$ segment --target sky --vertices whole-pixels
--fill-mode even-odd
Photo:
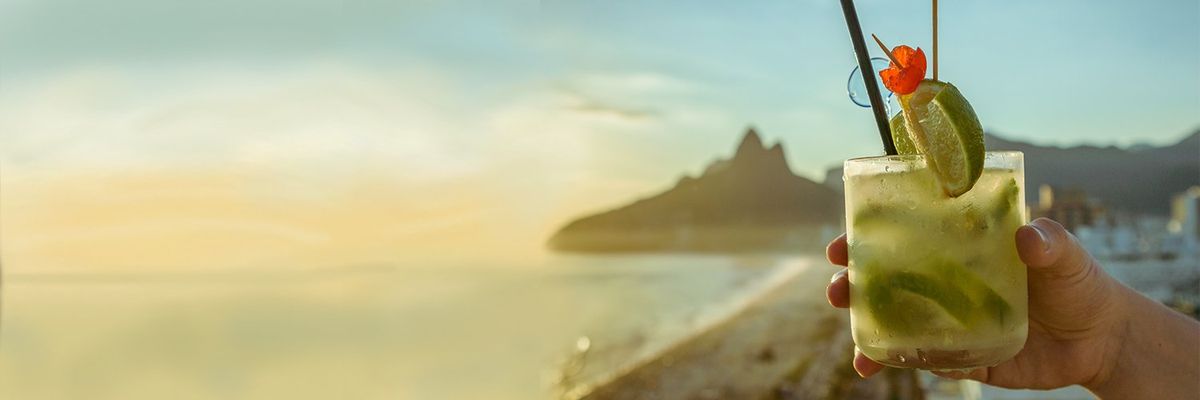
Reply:
[[[839,5],[833,0],[727,2],[723,1],[209,1],[205,2],[0,0],[0,180],[6,221],[0,227],[9,239],[4,255],[31,264],[71,264],[79,260],[46,261],[68,238],[91,237],[90,247],[119,249],[139,238],[187,225],[177,239],[229,230],[281,240],[280,255],[314,243],[330,243],[380,216],[395,230],[374,252],[444,249],[463,236],[504,249],[513,239],[532,246],[571,216],[627,202],[665,187],[684,173],[697,174],[711,160],[728,155],[746,127],[755,126],[768,141],[782,141],[795,172],[816,179],[846,158],[881,153],[870,111],[850,103],[845,84],[855,61]],[[972,103],[987,131],[1041,144],[1169,144],[1200,126],[1200,4],[1193,0],[1007,1],[961,0],[940,4],[940,77],[955,84]],[[893,45],[930,46],[929,2],[864,0],[856,2],[864,29]],[[109,215],[104,229],[51,218],[64,207],[85,215]],[[342,206],[363,200],[356,213],[314,222],[295,217]],[[163,195],[186,199],[191,206],[171,205],[153,224],[134,211],[166,204]],[[282,217],[250,222],[281,204],[304,205]],[[114,252],[114,265],[167,262],[162,259],[126,260]],[[201,224],[188,210],[221,208]],[[330,260],[371,250],[331,250]],[[108,200],[141,192],[118,209]],[[73,198],[49,210],[44,198]],[[95,185],[94,191],[79,195],[82,182]]]

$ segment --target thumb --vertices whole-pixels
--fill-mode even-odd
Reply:
[[[1039,218],[1017,230],[1016,235],[1017,250],[1021,259],[1029,268],[1030,273],[1046,275],[1050,277],[1073,277],[1088,273],[1090,269],[1095,267],[1093,259],[1071,234],[1060,224],[1050,219],[1044,218]]]

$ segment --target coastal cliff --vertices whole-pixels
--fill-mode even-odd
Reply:
[[[789,251],[810,247],[821,239],[821,227],[837,226],[841,219],[841,196],[829,188],[793,173],[788,164],[781,144],[765,145],[756,130],[748,127],[732,157],[712,162],[699,177],[684,176],[670,189],[620,207],[575,219],[558,230],[549,240],[549,246],[554,250],[586,252],[673,251],[731,252],[744,251]]]

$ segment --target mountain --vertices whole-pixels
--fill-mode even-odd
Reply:
[[[754,128],[748,128],[731,159],[712,162],[699,177],[684,176],[670,189],[621,207],[576,219],[568,223],[551,237],[548,245],[555,250],[604,252],[629,251],[743,251],[793,249],[817,243],[822,225],[838,225],[842,219],[840,194],[824,186],[794,174],[787,163],[782,145],[777,143],[767,148]]]
[[[1168,215],[1171,197],[1195,185],[1200,185],[1200,128],[1176,143],[1159,147],[1142,145],[1127,149],[1112,146],[1100,147],[1087,145],[1068,147],[1042,146],[1008,139],[992,134],[985,135],[985,145],[988,150],[1015,150],[1024,152],[1027,202],[1034,204],[1037,188],[1044,184],[1059,188],[1081,189],[1091,197],[1098,199],[1110,209],[1140,214]],[[841,166],[828,170],[826,177],[826,187],[841,188]]]

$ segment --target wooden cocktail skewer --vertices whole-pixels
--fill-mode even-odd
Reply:
[[[938,0],[932,0],[932,33],[933,37],[932,60],[932,71],[933,80],[938,80]]]
[[[891,62],[895,64],[901,68],[905,68],[906,66],[899,62],[892,53],[886,45],[874,34],[871,34],[872,37],[881,48],[887,56],[891,61]]]

